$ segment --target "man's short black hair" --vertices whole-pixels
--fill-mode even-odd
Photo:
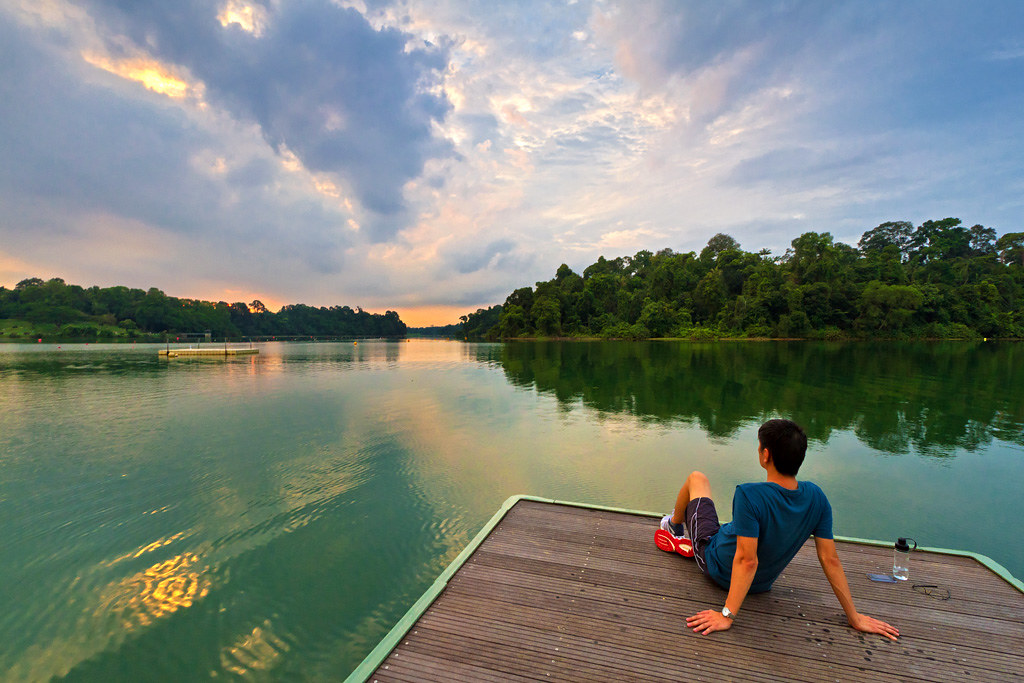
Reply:
[[[806,454],[807,442],[806,434],[801,427],[791,420],[785,419],[773,419],[764,423],[758,430],[758,437],[761,448],[768,449],[775,467],[781,475],[796,476]]]

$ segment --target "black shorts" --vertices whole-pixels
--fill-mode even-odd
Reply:
[[[708,574],[705,558],[705,550],[712,537],[717,533],[720,527],[716,509],[711,498],[707,497],[700,497],[690,500],[685,511],[685,523],[693,543],[695,559],[702,573]]]

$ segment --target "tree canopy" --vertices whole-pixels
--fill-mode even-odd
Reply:
[[[856,247],[835,241],[830,233],[807,232],[795,238],[784,255],[776,257],[766,250],[755,253],[744,251],[736,240],[726,234],[715,234],[700,253],[677,253],[669,249],[607,259],[603,255],[579,275],[563,263],[552,280],[514,290],[501,306],[463,316],[463,330],[468,338],[583,336],[634,339],[654,337],[772,337],[776,338],[913,337],[946,338],[1024,336],[1024,233],[1009,233],[997,238],[995,230],[979,225],[965,228],[957,217],[926,221],[917,227],[906,221],[888,221],[864,233]]]
[[[67,338],[136,338],[165,334],[201,334],[208,331],[215,337],[287,337],[291,336],[404,337],[407,329],[397,313],[371,314],[358,307],[354,310],[348,306],[314,307],[301,304],[286,305],[276,313],[269,311],[259,299],[249,303],[212,302],[171,297],[155,287],[146,291],[119,286],[105,288],[68,285],[60,277],[45,281],[39,278],[21,280],[13,289],[0,288],[0,337],[34,336],[41,333]]]

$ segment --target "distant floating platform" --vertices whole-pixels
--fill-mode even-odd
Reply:
[[[181,349],[166,349],[157,351],[159,356],[170,358],[203,356],[225,356],[254,355],[259,353],[259,349],[249,348],[221,348],[211,347],[209,348]]]

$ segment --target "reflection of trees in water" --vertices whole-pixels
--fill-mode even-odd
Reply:
[[[1024,445],[1024,347],[1015,344],[929,343],[717,343],[532,342],[501,345],[500,362],[511,384],[554,395],[565,408],[578,402],[601,413],[625,413],[649,420],[694,422],[712,437],[730,437],[753,422],[775,416],[790,416],[803,424],[812,438],[826,440],[834,430],[852,430],[866,445],[890,453],[916,452],[932,455],[949,455],[954,448],[973,450],[996,438]],[[494,362],[492,346],[484,353],[483,362]]]
[[[168,364],[158,362],[156,347],[144,355],[138,352],[60,351],[32,353],[0,353],[0,377],[7,379],[23,378],[32,380],[61,378],[65,377],[106,375],[111,376],[159,375]]]

